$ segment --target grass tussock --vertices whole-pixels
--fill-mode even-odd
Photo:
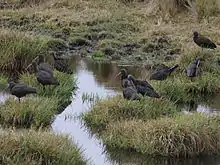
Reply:
[[[161,93],[167,96],[173,100],[175,101],[182,102],[187,102],[193,100],[201,99],[202,97],[201,96],[207,97],[208,96],[216,94],[217,90],[220,86],[219,80],[220,70],[217,61],[219,57],[219,55],[205,52],[193,52],[190,54],[184,55],[179,57],[179,59],[177,59],[177,62],[180,66],[177,71],[174,72],[167,80],[160,82],[154,82],[156,87],[155,88]],[[200,66],[201,70],[201,75],[192,79],[192,82],[189,77],[186,76],[185,70],[190,63],[196,59],[198,56],[201,60]]]
[[[68,74],[57,71],[54,71],[54,75],[59,82],[61,84],[58,86],[46,86],[44,90],[42,85],[37,82],[35,74],[25,74],[21,75],[21,81],[26,83],[29,85],[37,88],[37,92],[39,96],[54,98],[59,100],[59,106],[60,106],[65,103],[70,101],[72,99],[72,95],[75,89],[77,88],[76,79],[73,75]]]
[[[46,132],[29,130],[19,131],[1,130],[0,137],[0,160],[1,164],[14,164],[35,165],[39,164],[58,165],[79,165],[86,164],[86,160],[81,156],[81,150],[71,142],[71,141],[68,137],[52,134],[54,133]]]
[[[134,150],[143,154],[154,156],[162,156],[183,157],[201,155],[210,155],[219,154],[220,150],[219,145],[220,136],[219,126],[220,118],[218,117],[209,117],[199,114],[195,114],[189,115],[182,115],[172,118],[162,118],[155,120],[145,121],[147,122],[139,121],[133,121],[135,120],[121,122],[111,123],[101,137],[105,144],[109,147],[127,150]]]
[[[177,109],[174,103],[170,103],[168,100],[162,99],[157,99],[147,98],[143,100],[140,101],[142,102],[136,101],[129,101],[124,99],[120,96],[118,96],[105,100],[103,100],[94,105],[91,110],[82,116],[87,126],[88,126],[94,131],[103,131],[109,123],[113,123],[117,121],[130,120],[134,119],[139,120],[146,121],[150,119],[155,119],[164,115],[174,116],[177,112]]]
[[[5,103],[0,105],[0,123],[4,126],[11,126],[27,128],[31,127],[31,126],[35,128],[44,127],[49,125],[52,123],[54,115],[57,113],[58,101],[58,99],[46,97],[29,97],[31,98],[26,98],[21,101],[21,103],[18,103],[18,100],[11,98],[7,100],[4,102]]]
[[[25,68],[24,67],[28,65],[32,59],[44,51],[46,43],[41,39],[36,37],[32,37],[23,33],[15,31],[1,29],[0,40],[0,58],[1,56],[0,69],[3,70],[8,70],[12,71],[16,70],[20,71]]]
[[[21,81],[37,89],[37,96],[29,97],[28,96],[21,99],[21,103],[18,103],[18,99],[10,99],[0,106],[1,115],[0,116],[0,123],[5,126],[25,127],[26,128],[31,126],[36,128],[49,126],[53,120],[54,115],[59,113],[63,111],[70,103],[72,99],[72,95],[76,87],[76,79],[71,75],[55,71],[55,77],[59,80],[60,84],[59,86],[46,86],[44,91],[42,86],[38,83],[34,74],[28,75],[30,74],[25,74],[21,75]]]

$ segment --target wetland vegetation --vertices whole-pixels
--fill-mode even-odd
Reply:
[[[84,58],[90,58],[95,61],[114,61],[118,64],[127,64],[153,70],[162,65],[179,65],[176,71],[163,81],[149,81],[162,97],[158,99],[150,98],[143,98],[139,101],[132,101],[124,100],[120,95],[98,101],[92,106],[91,110],[81,115],[85,125],[95,133],[108,149],[130,151],[152,156],[185,157],[203,155],[219,155],[219,149],[220,133],[218,116],[208,116],[195,112],[189,116],[182,113],[179,104],[204,101],[213,96],[219,91],[220,70],[219,66],[220,54],[219,50],[203,50],[193,42],[193,31],[198,31],[212,39],[218,46],[220,35],[219,31],[220,19],[220,2],[216,0],[145,0],[141,1],[131,0],[90,0],[86,1],[70,0],[4,0],[0,5],[0,20],[1,24],[0,33],[0,69],[1,73],[0,84],[4,84],[2,90],[6,89],[9,75],[18,75],[19,81],[36,88],[37,94],[22,98],[21,104],[12,97],[0,104],[0,123],[2,127],[1,133],[0,162],[4,164],[74,164],[79,165],[87,163],[78,146],[70,141],[67,137],[53,134],[48,130],[56,115],[62,112],[71,102],[77,88],[77,78],[74,73],[70,74],[55,71],[54,75],[59,81],[60,85],[43,88],[36,80],[32,67],[27,68],[38,55],[43,55],[50,64],[54,66],[51,54],[68,58],[79,55]],[[191,80],[186,76],[185,69],[198,56],[201,61],[202,75]],[[104,71],[99,68],[100,74],[104,75]],[[111,77],[112,81],[118,81]]]

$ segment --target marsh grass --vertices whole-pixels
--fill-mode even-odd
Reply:
[[[21,77],[21,81],[26,83],[29,85],[37,88],[38,95],[40,96],[54,98],[59,100],[59,106],[66,103],[67,102],[71,101],[72,97],[72,95],[76,89],[77,87],[77,82],[76,78],[72,75],[64,73],[58,71],[54,71],[54,75],[59,82],[61,84],[58,86],[46,86],[44,90],[42,85],[37,82],[35,74],[22,74]]]
[[[115,97],[104,100],[98,102],[92,107],[90,111],[82,115],[82,117],[88,127],[90,127],[93,132],[100,132],[104,130],[109,123],[113,123],[117,121],[130,120],[134,119],[135,120],[141,120],[146,121],[151,119],[155,119],[164,115],[171,116],[175,116],[176,113],[177,115],[177,107],[172,103],[165,99],[157,99],[147,98],[140,101],[142,102],[136,101],[129,101],[124,99],[120,96],[115,96]]]
[[[32,126],[32,127],[36,128],[49,126],[53,120],[55,115],[62,112],[71,102],[73,93],[74,93],[76,88],[77,88],[76,84],[76,80],[74,76],[56,71],[54,73],[60,84],[59,86],[47,86],[43,91],[43,87],[38,83],[34,74],[22,74],[20,81],[29,85],[36,88],[37,92],[37,96],[33,95],[32,97],[28,96],[21,99],[21,103],[19,103],[17,99],[10,99],[0,106],[1,115],[0,116],[0,123],[5,126],[11,126],[28,128]]]
[[[30,98],[25,98],[21,100],[20,104],[16,98],[16,100],[12,98],[8,99],[4,103],[0,105],[0,123],[4,126],[10,126],[26,128],[30,128],[31,126],[35,128],[44,127],[48,126],[52,123],[54,116],[57,112],[58,102],[59,100],[54,98],[44,97],[28,97]]]
[[[46,44],[44,40],[40,38],[36,37],[32,37],[23,33],[16,31],[1,29],[0,40],[0,58],[1,56],[0,69],[3,70],[7,70],[12,71],[16,70],[20,71],[24,69],[24,67],[28,65],[32,59],[41,53],[43,53],[46,47]]]
[[[177,71],[170,76],[167,80],[160,82],[151,81],[155,86],[156,89],[163,95],[165,95],[175,102],[189,102],[195,100],[199,101],[199,99],[217,94],[217,90],[220,86],[219,80],[220,76],[220,70],[217,63],[217,59],[219,58],[219,55],[208,52],[192,51],[194,52],[189,52],[189,54],[183,55],[178,58],[176,64],[177,62],[180,66]],[[189,77],[186,76],[185,70],[190,63],[196,59],[198,56],[201,60],[200,66],[201,70],[202,71],[200,76],[194,78],[193,77],[192,82]]]
[[[1,164],[13,164],[36,165],[44,164],[53,165],[82,165],[88,162],[82,156],[82,151],[74,144],[72,142],[67,136],[56,135],[53,133],[45,131],[45,132],[41,131],[25,130],[18,131],[10,130],[1,130],[0,137],[0,160]]]
[[[217,117],[208,117],[201,114],[195,113],[191,115],[180,115],[173,118],[166,117],[154,120],[145,121],[141,121],[133,120],[120,122],[110,123],[107,128],[105,132],[102,134],[101,138],[108,147],[121,149],[128,150],[132,150],[146,155],[157,156],[163,156],[182,157],[204,155],[212,155],[219,154],[220,150],[219,145],[219,126],[220,118],[216,116]]]

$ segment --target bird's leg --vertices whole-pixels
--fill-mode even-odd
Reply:
[[[19,100],[19,104],[20,102],[20,98],[18,98]]]

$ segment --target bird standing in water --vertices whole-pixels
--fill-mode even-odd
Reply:
[[[165,80],[176,68],[180,65],[176,65],[172,67],[167,67],[167,66],[162,68],[162,69],[159,70],[154,73],[150,76],[150,80]]]
[[[193,40],[197,45],[203,49],[204,48],[210,49],[214,49],[218,47],[208,38],[201,35],[196,31],[194,32],[193,33]]]
[[[147,96],[155,98],[160,98],[159,94],[155,91],[153,87],[146,81],[140,80],[135,79],[134,76],[130,75],[128,75],[128,80],[132,81],[136,87],[138,93],[139,93],[143,96]]]
[[[20,99],[28,94],[32,94],[37,93],[36,90],[36,88],[30,87],[23,83],[15,83],[14,81],[10,80],[8,81],[9,85],[9,88],[12,95],[16,96],[19,100],[20,103]]]

